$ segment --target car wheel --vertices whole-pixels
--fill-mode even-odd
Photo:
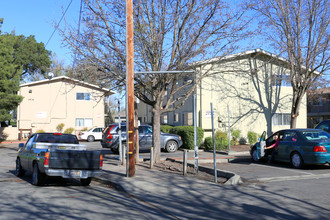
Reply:
[[[178,145],[176,141],[171,140],[167,142],[166,147],[167,152],[172,153],[177,151],[178,147]]]
[[[87,138],[88,143],[89,142],[93,142],[95,139],[96,138],[92,135],[89,135]]]
[[[252,157],[253,161],[258,162],[260,161],[260,157],[259,159],[257,149],[255,146],[252,150]]]
[[[32,177],[32,184],[36,186],[39,186],[43,185],[44,177],[44,175],[39,171],[38,164],[36,163],[34,163]]]
[[[89,177],[85,179],[80,179],[81,184],[84,186],[89,186],[92,180],[92,179],[93,178]]]
[[[291,156],[291,164],[294,168],[298,169],[303,167],[304,165],[303,159],[299,153],[298,152],[294,152]]]
[[[22,168],[20,160],[20,158],[17,158],[16,163],[16,167],[15,174],[18,178],[19,177],[23,176],[25,172],[24,171]]]

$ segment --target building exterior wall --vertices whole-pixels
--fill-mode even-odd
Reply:
[[[288,77],[289,71],[284,66],[282,61],[276,58],[269,59],[268,56],[261,55],[252,60],[247,56],[240,57],[236,59],[231,59],[217,63],[207,63],[199,67],[198,71],[201,74],[207,74],[200,83],[197,88],[197,125],[205,130],[205,137],[211,135],[212,124],[211,119],[211,110],[210,103],[213,102],[214,114],[214,120],[215,130],[228,131],[228,107],[230,115],[230,124],[233,129],[241,130],[241,137],[247,137],[248,131],[253,131],[259,134],[267,130],[267,119],[272,127],[268,129],[268,133],[274,132],[283,129],[290,128],[290,120],[285,120],[278,124],[281,119],[287,119],[291,114],[292,88]],[[187,125],[187,115],[191,115],[193,111],[193,100],[191,96],[183,107],[173,112],[166,113],[166,122],[161,120],[162,124],[176,125]],[[303,97],[297,122],[297,128],[306,128],[307,124],[307,116],[306,97]],[[141,107],[146,104],[140,103],[138,111],[141,118],[146,117],[146,112],[150,115],[146,118],[151,118],[151,111],[140,111],[140,109],[152,108],[150,106],[146,107]],[[271,117],[271,113],[267,109],[273,109],[276,108],[275,116]],[[251,69],[251,61],[254,63]]]
[[[97,126],[104,127],[104,92],[100,91],[79,84],[71,83],[70,81],[63,80],[59,81],[51,81],[38,84],[28,84],[20,88],[19,94],[24,97],[18,108],[18,125],[19,129],[32,129],[34,133],[38,130],[43,130],[47,132],[51,132],[56,131],[56,126],[62,123],[65,125],[63,131],[67,128],[73,128],[76,130],[80,130],[86,127],[92,127]],[[90,94],[90,100],[77,100],[77,93],[86,93]],[[82,121],[88,118],[91,123],[87,124],[77,124],[77,119],[84,119]]]

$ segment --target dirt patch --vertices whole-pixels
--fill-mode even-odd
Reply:
[[[166,161],[162,161],[161,163],[155,164],[153,169],[156,169],[163,172],[171,173],[174,175],[182,175],[183,177],[183,164],[178,162]],[[195,168],[191,166],[187,166],[187,174],[186,176],[190,178],[195,178],[201,180],[210,182],[214,182],[215,178],[214,177],[214,171],[210,169],[211,173],[201,171],[199,170],[197,174],[195,174],[194,169]],[[218,184],[224,184],[227,180],[226,178],[217,176],[217,180]],[[145,162],[138,164],[142,166],[148,167],[150,166],[150,162]]]

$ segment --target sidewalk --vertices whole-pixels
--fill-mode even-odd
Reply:
[[[105,158],[103,166],[103,174],[99,177],[93,179],[96,181],[122,191],[135,195],[137,191],[141,190],[146,193],[166,193],[175,181],[175,185],[179,184],[183,188],[191,186],[189,185],[202,184],[211,184],[219,185],[219,183],[214,183],[196,179],[177,174],[173,174],[166,172],[159,171],[158,169],[152,169],[144,164],[135,165],[135,177],[126,177],[126,166],[121,165],[120,161],[115,157],[109,157],[108,154]],[[213,168],[202,165],[206,163],[213,163],[213,153],[207,152],[199,152],[199,171],[213,173]],[[218,169],[217,172],[218,177],[224,177],[229,180],[223,185],[236,185],[242,183],[240,176],[232,172]],[[230,160],[237,158],[237,156],[231,156],[224,154],[217,154],[216,159],[217,163],[226,163]],[[182,158],[178,157],[173,157],[169,158],[162,158],[162,161],[166,159],[178,163],[182,163]],[[193,166],[194,162],[194,157],[188,157],[188,166]],[[246,155],[246,152],[241,152],[240,155]]]

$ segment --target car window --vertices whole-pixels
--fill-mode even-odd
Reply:
[[[327,131],[329,131],[330,129],[329,130],[330,124],[330,122],[326,121],[322,122],[315,128],[320,129]]]
[[[32,135],[28,141],[27,141],[26,145],[26,149],[29,150],[32,148],[34,139],[35,139],[35,135],[33,135],[33,137]]]
[[[285,141],[292,142],[296,142],[298,139],[298,137],[295,131],[288,131],[284,133],[282,140]]]
[[[302,133],[307,140],[310,141],[317,141],[321,140],[330,139],[330,134],[326,132],[322,131],[304,131],[306,132],[302,132]]]

